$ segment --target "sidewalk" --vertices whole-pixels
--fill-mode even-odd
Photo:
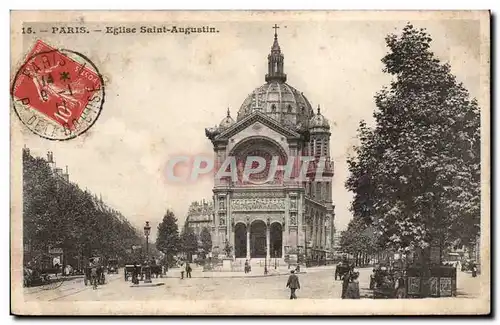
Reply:
[[[279,276],[290,275],[292,268],[281,268],[275,269],[272,267],[268,268],[268,274],[264,275],[264,267],[253,267],[251,273],[245,273],[242,271],[203,271],[202,268],[193,268],[192,274],[192,278],[247,278],[260,277]],[[328,265],[326,266],[319,266],[306,268],[301,266],[301,271],[296,274],[300,274],[313,273],[328,270],[334,270],[336,265]],[[167,274],[162,276],[164,278],[181,278],[181,268],[173,268],[168,270]]]

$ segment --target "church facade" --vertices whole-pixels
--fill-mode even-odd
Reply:
[[[237,178],[215,176],[213,191],[214,208],[212,230],[213,252],[222,254],[228,244],[231,248],[231,255],[238,259],[284,258],[292,254],[314,260],[328,259],[333,247],[334,225],[334,206],[332,200],[332,179],[334,175],[333,163],[330,159],[330,124],[321,113],[319,105],[316,112],[306,97],[299,91],[288,84],[284,68],[284,57],[275,31],[273,44],[268,59],[268,68],[264,84],[256,89],[245,99],[234,121],[228,109],[227,115],[218,126],[204,130],[213,145],[216,166],[222,166],[231,156],[236,160]],[[241,169],[248,157],[261,157],[266,163],[264,169],[246,177]],[[305,167],[306,177],[298,177],[301,166],[296,163],[288,164],[291,159],[297,161],[296,157],[312,157]],[[269,178],[273,158],[277,160],[282,169]],[[292,166],[291,177],[284,177],[286,166]]]

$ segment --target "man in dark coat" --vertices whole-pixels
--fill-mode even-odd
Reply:
[[[297,289],[300,289],[300,285],[299,280],[297,275],[296,275],[294,269],[293,271],[292,269],[291,274],[288,279],[286,287],[289,287],[291,291],[290,299],[297,299],[297,295],[296,297],[295,292]]]
[[[139,267],[135,261],[132,273],[132,283],[135,284],[139,284],[139,279],[138,279],[140,271]]]
[[[185,266],[186,272],[186,278],[191,278],[191,275],[192,269],[188,262],[186,262],[186,268]]]

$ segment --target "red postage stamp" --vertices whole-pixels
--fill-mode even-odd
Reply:
[[[77,52],[64,49],[55,49],[38,39],[26,60],[16,74],[12,87],[12,97],[14,109],[21,120],[31,131],[45,138],[53,140],[67,140],[75,137],[85,132],[93,125],[100,113],[104,100],[104,86],[103,79],[96,67],[88,58]]]

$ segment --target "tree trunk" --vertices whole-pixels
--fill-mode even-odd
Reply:
[[[430,247],[424,249],[423,250],[422,248],[420,256],[421,270],[421,296],[424,297],[428,297],[430,293],[429,290],[430,267]]]

